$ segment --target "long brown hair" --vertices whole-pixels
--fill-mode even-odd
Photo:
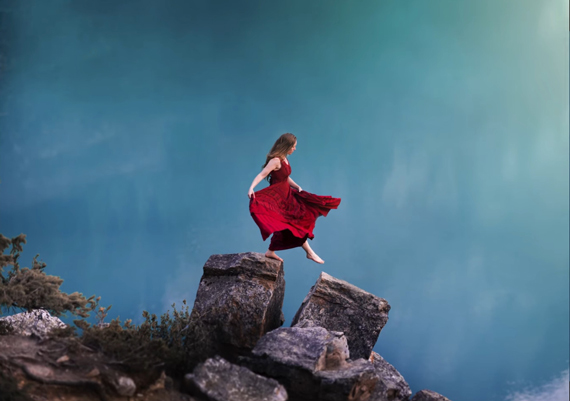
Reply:
[[[269,161],[273,158],[278,157],[281,159],[285,158],[288,152],[295,144],[297,139],[292,133],[285,133],[280,136],[276,141],[267,155],[265,164],[262,167],[262,169],[266,167]],[[271,173],[265,178],[269,181]]]

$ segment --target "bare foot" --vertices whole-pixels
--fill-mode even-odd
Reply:
[[[307,253],[306,256],[307,258],[312,260],[316,262],[317,263],[322,264],[326,263],[315,253]]]
[[[270,251],[268,250],[265,254],[266,257],[276,259],[280,261],[283,261],[283,259],[276,255],[274,251]]]

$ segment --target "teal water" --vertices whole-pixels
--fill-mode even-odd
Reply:
[[[203,265],[211,254],[267,250],[248,211],[247,190],[276,138],[287,131],[298,137],[297,151],[290,157],[293,179],[309,192],[343,198],[339,209],[318,220],[311,246],[327,262],[323,267],[307,260],[300,249],[284,251],[286,279],[284,310],[287,325],[322,270],[386,299],[393,307],[375,349],[402,373],[414,392],[427,387],[455,401],[522,400],[522,390],[547,389],[550,381],[568,384],[569,336],[569,222],[568,5],[560,1],[316,1],[256,2],[190,1],[45,1],[1,2],[2,79],[0,83],[0,232],[7,236],[28,234],[21,265],[29,266],[36,252],[47,265],[47,272],[64,278],[63,290],[100,295],[104,305],[113,304],[110,316],[141,321],[142,310],[160,314],[183,299],[193,303]],[[558,388],[557,399],[568,400],[567,389]]]

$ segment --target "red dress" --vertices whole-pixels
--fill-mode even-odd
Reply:
[[[291,166],[282,161],[280,170],[271,171],[270,185],[256,192],[254,198],[250,199],[249,209],[254,220],[259,227],[264,241],[273,233],[269,250],[283,250],[301,246],[306,240],[314,238],[313,231],[316,220],[319,216],[326,216],[331,209],[336,209],[341,202],[340,198],[316,195],[303,190],[300,192],[289,185],[288,178],[291,173]]]

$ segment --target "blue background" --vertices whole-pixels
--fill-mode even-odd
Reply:
[[[427,387],[455,401],[502,400],[525,386],[539,386],[569,368],[569,224],[568,3],[563,1],[332,1],[50,1],[2,1],[2,76],[0,98],[0,233],[10,237],[28,234],[21,265],[29,266],[36,252],[48,265],[46,272],[64,278],[63,291],[102,295],[102,305],[113,304],[109,316],[140,322],[142,310],[160,314],[185,299],[192,305],[205,261],[213,254],[267,250],[248,211],[247,191],[275,139],[286,131],[298,136],[297,150],[290,158],[293,179],[309,192],[343,198],[339,209],[318,220],[311,246],[327,262],[322,267],[306,259],[302,249],[283,251],[287,284],[283,310],[288,324],[322,270],[388,300],[393,310],[374,348],[403,374],[414,393]]]

